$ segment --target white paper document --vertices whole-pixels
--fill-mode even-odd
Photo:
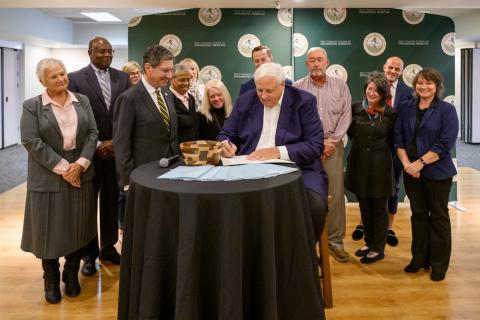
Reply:
[[[240,156],[235,156],[231,158],[225,158],[223,157],[221,158],[223,166],[228,166],[246,164],[270,163],[292,163],[294,162],[280,159],[260,160],[247,160],[247,155],[242,155]]]
[[[256,179],[267,178],[290,173],[300,169],[272,164],[264,163],[266,164],[259,163],[261,164],[250,164],[234,166],[197,166],[179,166],[158,177],[158,179],[183,180],[196,181],[230,181]]]

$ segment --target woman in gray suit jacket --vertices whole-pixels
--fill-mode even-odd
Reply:
[[[79,296],[80,290],[78,275],[79,265],[82,254],[81,250],[96,234],[96,219],[92,180],[94,172],[90,163],[96,147],[98,132],[89,101],[85,96],[67,91],[68,79],[64,64],[58,59],[42,59],[37,66],[37,76],[46,90],[40,95],[24,102],[21,120],[21,140],[28,153],[27,195],[26,199],[24,223],[21,246],[22,250],[33,253],[36,257],[41,259],[44,272],[44,280],[45,300],[50,303],[57,303],[61,300],[59,262],[59,257],[66,256],[61,280],[65,283],[65,293],[71,297]]]

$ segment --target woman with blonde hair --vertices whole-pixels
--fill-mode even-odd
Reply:
[[[204,94],[205,99],[202,102],[199,109],[199,138],[207,140],[215,140],[220,131],[225,121],[231,113],[233,108],[230,93],[222,81],[215,79],[206,82]]]
[[[195,99],[196,104],[198,109],[203,101],[205,85],[199,81],[199,67],[195,60],[189,58],[185,58],[179,63],[186,66],[190,71],[192,75],[190,86],[189,93],[192,94]]]
[[[134,61],[129,61],[122,67],[122,71],[128,74],[131,85],[135,85],[139,82],[140,82],[142,75],[141,69],[138,63]]]

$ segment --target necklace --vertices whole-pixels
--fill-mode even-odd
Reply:
[[[221,130],[222,129],[218,120],[215,114],[215,113],[212,112],[212,114],[214,118],[219,130]]]

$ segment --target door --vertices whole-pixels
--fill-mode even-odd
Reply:
[[[20,136],[19,125],[22,107],[19,93],[20,78],[19,71],[20,73],[19,51],[15,49],[11,49],[3,48],[2,62],[3,70],[3,148],[16,144],[20,142]]]

